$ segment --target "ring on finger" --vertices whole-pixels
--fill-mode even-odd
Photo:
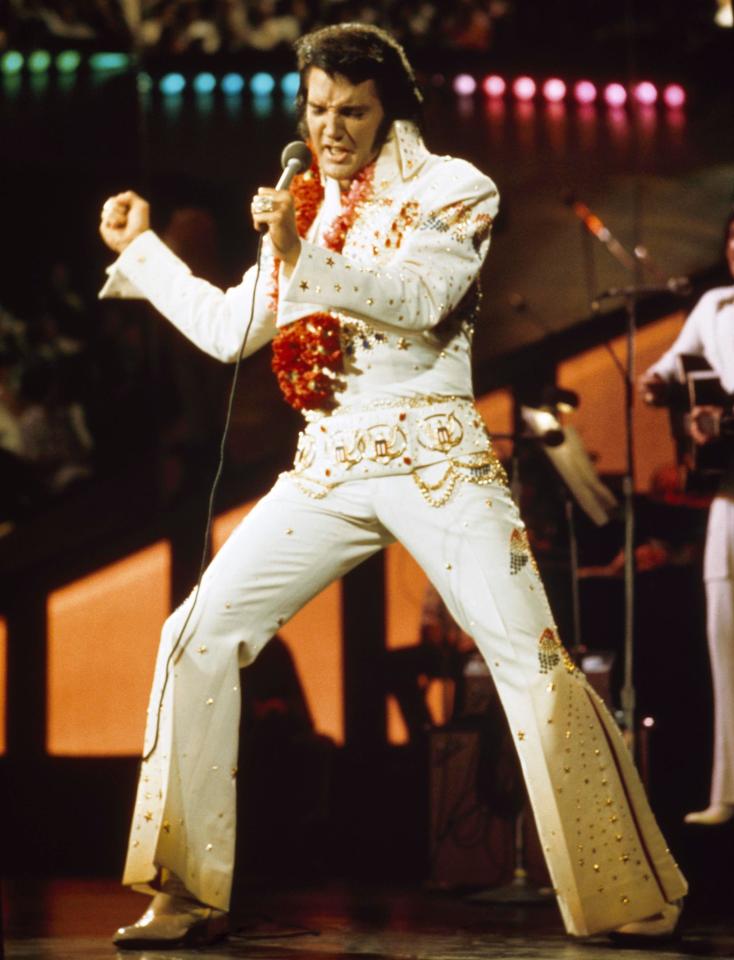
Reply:
[[[262,196],[258,195],[253,199],[252,206],[253,213],[265,213],[272,212],[274,208],[273,199],[269,196]]]

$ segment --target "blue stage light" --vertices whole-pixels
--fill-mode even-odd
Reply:
[[[260,72],[253,75],[250,82],[250,88],[253,94],[258,97],[270,95],[273,91],[275,86],[275,79],[270,73]]]
[[[296,72],[289,72],[282,77],[280,85],[283,94],[288,97],[295,98],[299,89],[300,81],[300,75]]]
[[[208,94],[214,91],[217,82],[215,76],[209,72],[204,72],[196,75],[193,81],[193,87],[196,92],[202,94]]]
[[[127,69],[131,63],[131,59],[128,54],[120,52],[98,52],[91,55],[88,62],[91,70],[96,71],[114,71]]]
[[[244,87],[244,79],[241,75],[234,73],[229,73],[222,77],[220,84],[222,92],[228,95],[235,95],[241,93]]]
[[[186,81],[183,75],[179,73],[169,73],[162,77],[159,83],[159,88],[162,93],[166,95],[175,95],[180,93],[185,89]]]

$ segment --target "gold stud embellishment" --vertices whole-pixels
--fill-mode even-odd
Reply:
[[[541,635],[538,642],[539,667],[541,674],[547,674],[562,662],[567,672],[572,673],[576,671],[576,665],[561,642],[556,630],[547,627]]]
[[[539,571],[530,546],[527,530],[515,528],[512,532],[510,539],[510,571],[511,575],[517,575],[529,562],[535,574],[539,577]]]

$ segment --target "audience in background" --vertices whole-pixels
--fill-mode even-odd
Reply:
[[[144,52],[157,56],[197,53],[209,55],[246,50],[268,51],[289,48],[297,37],[319,25],[343,22],[371,23],[388,29],[408,46],[481,52],[490,50],[495,22],[512,14],[511,0],[456,0],[452,3],[435,0],[249,0],[142,0],[142,6],[126,0],[10,0],[8,35],[18,46],[49,46],[72,43],[77,45],[129,49],[137,39]]]

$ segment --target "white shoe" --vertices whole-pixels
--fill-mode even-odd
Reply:
[[[723,824],[734,817],[734,805],[725,803],[719,804],[712,804],[705,810],[688,813],[684,818],[684,823],[710,826]]]
[[[176,946],[198,946],[210,944],[226,936],[229,928],[228,914],[187,897],[160,892],[153,898],[147,911],[133,924],[118,929],[113,938],[113,943],[122,949],[146,949]]]
[[[666,938],[672,936],[675,931],[682,909],[682,901],[677,901],[670,903],[665,903],[660,913],[654,916],[625,924],[612,931],[611,936],[618,939],[631,938]]]

